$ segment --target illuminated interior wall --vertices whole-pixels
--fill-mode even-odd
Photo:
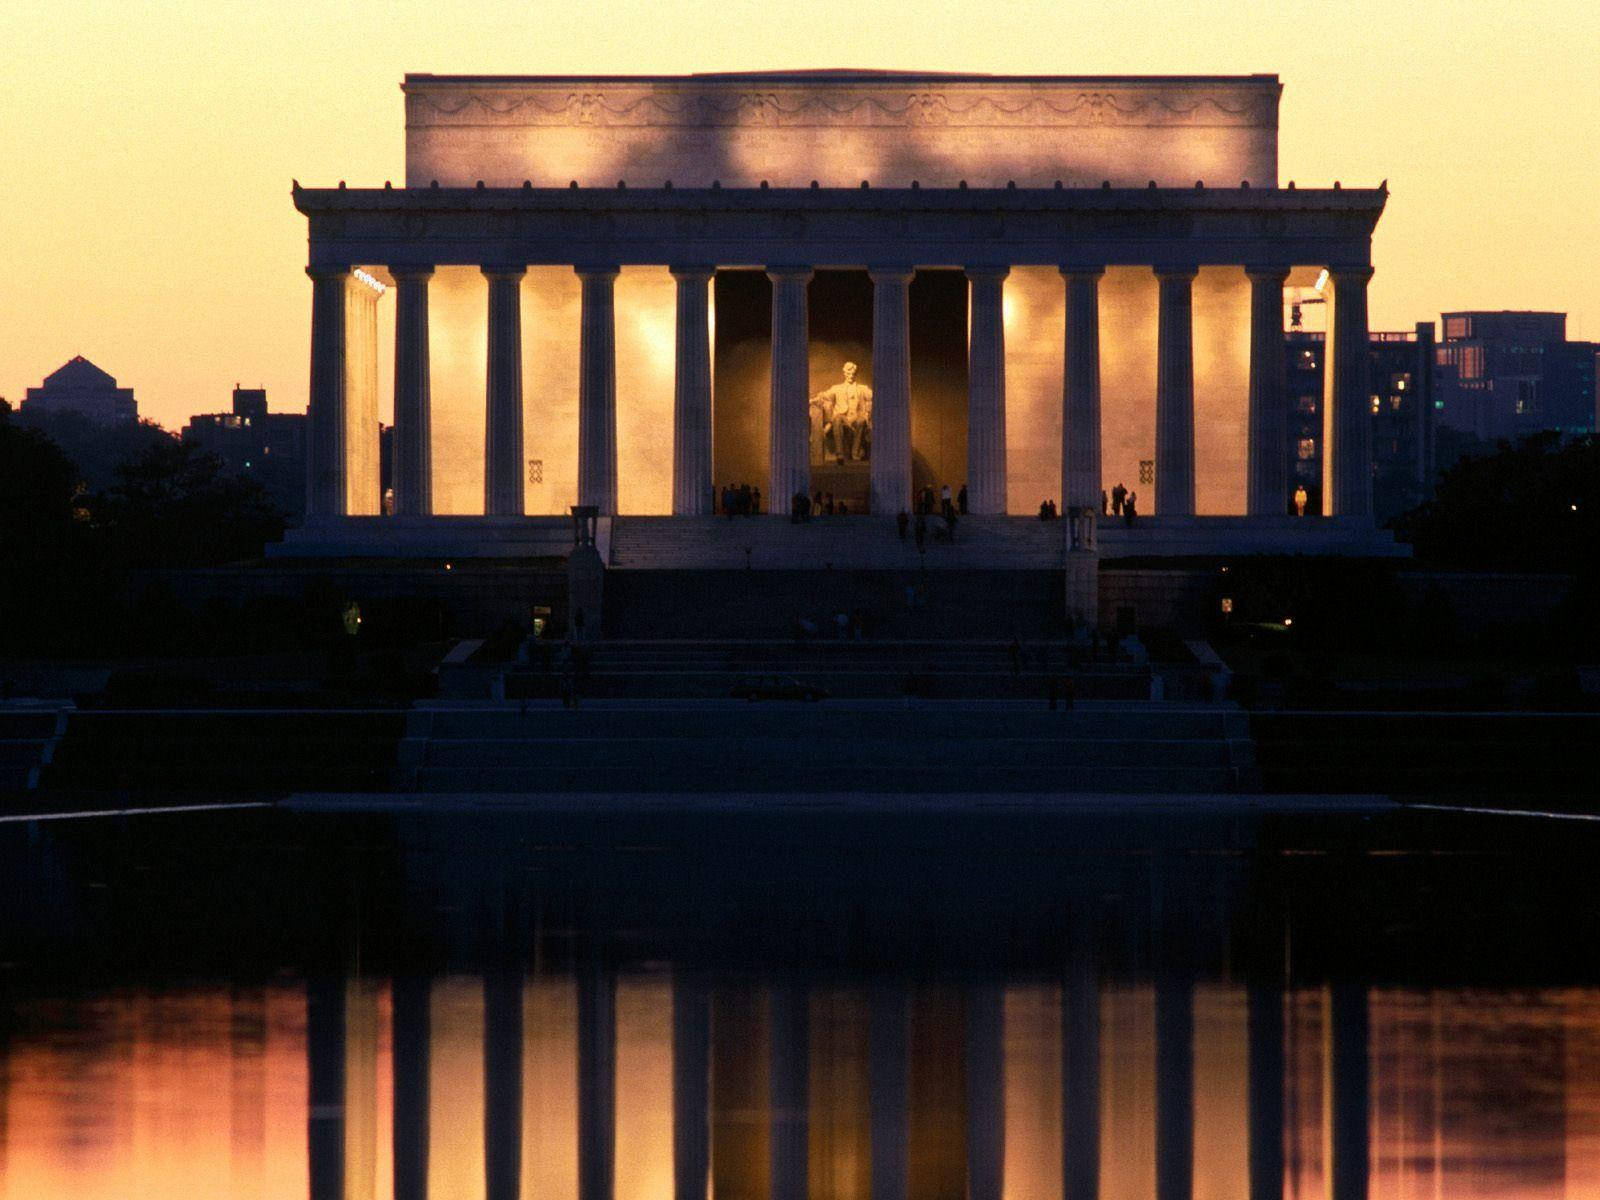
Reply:
[[[429,345],[431,363],[432,443],[432,492],[435,512],[442,515],[481,515],[484,511],[484,472],[486,397],[487,280],[476,266],[439,266],[430,282]]]
[[[427,1183],[430,1200],[482,1200],[485,1194],[483,1034],[484,1030],[483,985],[480,977],[459,976],[435,981],[430,1000],[429,1111]]]
[[[624,266],[615,284],[618,513],[640,515],[671,514],[674,441],[676,283],[665,266]]]
[[[670,980],[660,976],[637,976],[618,979],[616,1001],[616,1103],[614,1191],[615,1200],[656,1200],[673,1194],[672,1002]]]
[[[352,277],[345,286],[346,379],[345,438],[347,512],[351,515],[376,515],[381,512],[378,410],[379,393],[377,295],[370,286]]]
[[[539,976],[525,981],[523,1011],[523,1153],[521,1163],[521,1195],[542,1200],[578,1200],[577,1006],[576,985],[571,977]]]
[[[909,290],[910,347],[910,403],[913,491],[949,484],[955,492],[967,478],[967,283],[963,271],[930,270],[916,273]]]
[[[392,1157],[387,1153],[392,1145],[392,1129],[378,1125],[377,1099],[380,1093],[379,1054],[380,1028],[380,988],[370,979],[349,977],[345,991],[345,1112],[344,1145],[345,1195],[353,1199],[376,1195],[378,1163],[381,1151],[392,1165]],[[382,1088],[391,1094],[392,1088]]]
[[[764,272],[752,270],[718,271],[713,284],[713,302],[717,316],[713,352],[713,484],[718,489],[733,483],[750,483],[769,495],[771,285]]]
[[[1248,1052],[1247,1002],[1245,989],[1218,985],[1197,985],[1194,992],[1194,1114],[1193,1200],[1232,1200],[1249,1191]]]
[[[1155,1012],[1153,987],[1140,986],[1104,989],[1101,998],[1101,1200],[1146,1200],[1155,1193]]]
[[[1011,514],[1036,514],[1041,502],[1051,497],[1060,504],[1065,302],[1063,278],[1055,267],[1021,267],[1013,269],[1004,284],[1007,470],[1007,508]]]
[[[866,1200],[870,1193],[869,1010],[866,996],[856,989],[814,987],[809,994],[808,1127],[808,1200]]]
[[[713,1196],[739,1200],[770,1195],[770,1128],[769,1025],[765,991],[754,983],[724,984],[712,989],[712,1037],[711,1104]]]
[[[1155,459],[1155,400],[1157,365],[1158,284],[1152,270],[1140,267],[1110,267],[1100,281],[1101,416],[1102,489],[1108,492],[1119,483],[1138,494],[1138,511],[1147,514],[1157,511],[1154,482],[1140,483],[1140,462]]]
[[[521,285],[522,317],[525,486],[525,512],[534,515],[565,515],[577,501],[578,445],[578,375],[582,285],[574,269],[561,266],[530,266]]]
[[[1201,515],[1234,515],[1246,512],[1248,471],[1248,409],[1250,329],[1250,285],[1242,267],[1202,267],[1193,285],[1193,341],[1194,353],[1196,514]]]
[[[1062,1195],[1062,1018],[1059,988],[1043,986],[1006,988],[1003,1020],[1004,1116],[1003,1200],[1044,1200]]]
[[[916,987],[911,993],[909,1019],[909,1200],[966,1200],[966,1077],[964,1056],[951,1050],[965,1044],[964,1008],[960,991],[953,987]]]

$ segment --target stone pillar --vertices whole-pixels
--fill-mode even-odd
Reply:
[[[430,981],[426,975],[414,974],[395,977],[393,984],[392,1032],[393,1060],[393,1156],[394,1200],[426,1200],[428,1175],[431,1010],[430,1005]]]
[[[1341,981],[1330,984],[1325,995],[1326,1060],[1324,1100],[1325,1138],[1324,1170],[1326,1200],[1367,1200],[1369,1159],[1369,1013],[1366,987],[1358,981]]]
[[[395,342],[394,417],[392,479],[395,515],[409,516],[431,515],[433,510],[431,480],[431,378],[429,336],[428,285],[434,269],[430,266],[390,267],[397,291]]]
[[[614,1190],[615,1074],[615,978],[599,964],[593,963],[580,967],[578,981],[578,1200],[611,1200]]]
[[[484,1132],[485,1200],[519,1200],[521,1179],[523,1023],[523,992],[521,971],[511,964],[491,969],[484,978],[484,1055],[485,1113]]]
[[[911,510],[911,460],[908,287],[915,271],[905,267],[877,267],[869,271],[874,287],[873,328],[873,380],[871,474],[871,512],[889,515]]]
[[[772,267],[767,271],[772,283],[770,466],[767,506],[770,512],[787,514],[793,495],[810,492],[809,333],[807,286],[814,272],[808,267]]]
[[[1001,1200],[1004,1180],[1005,1106],[1004,1049],[1004,992],[999,986],[979,985],[967,989],[965,1004],[966,1125],[967,1200]]]
[[[1100,511],[1101,463],[1100,363],[1098,329],[1098,283],[1104,269],[1098,266],[1062,268],[1066,288],[1065,307],[1064,387],[1061,507],[1066,513],[1078,508]]]
[[[712,371],[709,322],[708,289],[715,272],[713,267],[681,266],[670,268],[677,283],[675,381],[674,404],[673,515],[704,515],[712,512]]]
[[[1100,1003],[1098,980],[1088,945],[1076,949],[1063,988],[1062,1025],[1062,1148],[1064,1200],[1097,1200],[1099,1190],[1100,1136],[1100,1068],[1101,1046]]]
[[[1249,1200],[1282,1200],[1285,1163],[1284,1150],[1285,1019],[1283,986],[1276,978],[1253,981],[1248,988],[1248,1090]]]
[[[348,268],[307,267],[307,273],[313,281],[310,383],[308,414],[309,437],[307,511],[309,516],[342,516],[347,514],[346,435],[346,290],[352,280]]]
[[[673,977],[672,1016],[674,1200],[706,1200],[710,1176],[710,993],[704,981],[685,972]]]
[[[1332,292],[1324,359],[1323,512],[1329,515],[1370,518],[1372,509],[1371,424],[1367,298],[1367,286],[1373,272],[1370,266],[1329,268]]]
[[[1156,1185],[1155,1200],[1191,1200],[1193,1179],[1194,1075],[1194,1028],[1192,983],[1186,971],[1168,968],[1161,973],[1156,986]]]
[[[345,980],[337,974],[319,974],[309,979],[306,986],[308,1077],[308,1159],[310,1200],[345,1200],[345,1119],[346,1089],[345,1060]],[[342,282],[339,309],[342,321]]]
[[[806,1200],[808,1193],[808,1150],[809,1064],[808,995],[803,983],[783,982],[771,986],[769,1004],[770,1200]]]
[[[1283,317],[1283,288],[1289,273],[1285,266],[1262,266],[1246,268],[1251,288],[1251,306],[1248,419],[1247,512],[1251,515],[1284,516],[1288,511],[1288,416],[1286,407]]]
[[[869,1003],[868,1067],[871,1200],[907,1200],[909,1189],[909,1073],[908,996],[905,987],[891,982],[872,987]]]
[[[1005,514],[1007,502],[1006,479],[1007,460],[1006,441],[1005,349],[1003,290],[1009,267],[968,267],[970,306],[968,362],[969,393],[968,432],[968,475],[969,511],[975,514]]]
[[[522,347],[520,288],[525,266],[483,266],[488,282],[488,324],[485,465],[485,514],[493,516],[523,516],[524,510]]]
[[[617,490],[614,298],[614,281],[620,270],[614,265],[575,268],[582,282],[579,381],[579,505],[596,505],[603,516],[616,514]]]
[[[1198,270],[1188,266],[1157,269],[1159,287],[1155,473],[1156,483],[1155,512],[1160,515],[1193,515],[1195,508],[1193,356],[1192,283]]]

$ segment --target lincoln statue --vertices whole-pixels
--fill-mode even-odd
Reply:
[[[844,380],[811,397],[812,460],[815,464],[831,459],[842,461],[864,461],[870,456],[872,399],[872,388],[854,382],[858,367],[854,362],[844,362],[843,367]]]

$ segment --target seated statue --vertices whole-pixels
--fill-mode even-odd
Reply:
[[[822,452],[827,457],[860,461],[868,457],[871,439],[872,390],[855,382],[857,367],[852,361],[843,364],[844,379],[811,398],[813,412],[822,415]]]

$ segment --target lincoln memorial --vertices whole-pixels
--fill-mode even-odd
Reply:
[[[1372,527],[1367,322],[1371,237],[1387,188],[1279,183],[1277,76],[1115,77],[949,75],[852,70],[646,77],[406,76],[406,176],[403,186],[294,188],[294,204],[308,218],[311,294],[309,521],[284,547],[286,553],[473,553],[535,543],[577,504],[596,506],[613,545],[630,518],[677,518],[680,534],[714,511],[727,484],[759,488],[764,511],[786,515],[796,494],[832,493],[854,515],[911,512],[925,488],[965,488],[974,531],[1057,505],[1067,547],[1101,555],[1288,550],[1392,554],[1392,541]],[[1330,305],[1322,517],[1292,517],[1282,339],[1285,289],[1317,282]],[[379,402],[393,396],[392,490],[379,486]],[[1102,515],[1103,496],[1119,486],[1137,495],[1137,524]]]

